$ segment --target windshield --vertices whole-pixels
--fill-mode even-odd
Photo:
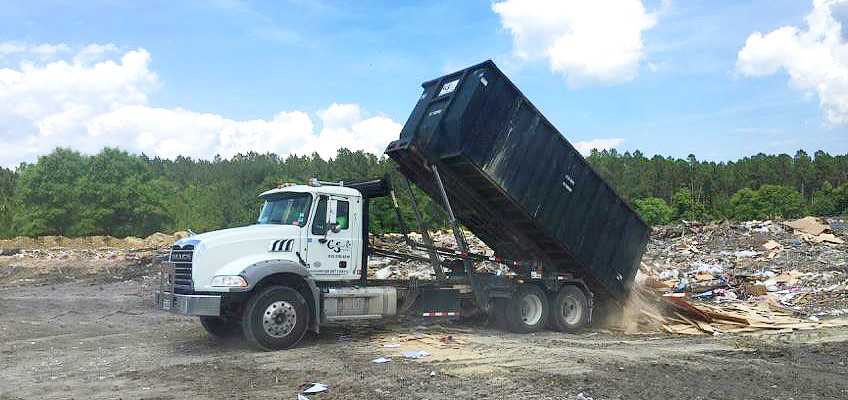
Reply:
[[[306,193],[285,192],[271,195],[265,197],[265,202],[260,213],[257,224],[278,224],[304,226],[307,218],[311,203],[312,198],[310,194]]]

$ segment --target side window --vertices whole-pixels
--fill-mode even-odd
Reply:
[[[348,229],[349,223],[349,201],[337,201],[336,221],[339,225],[339,229]]]
[[[313,220],[312,229],[312,234],[317,235],[321,235],[326,233],[326,221],[327,205],[328,201],[327,197],[321,197],[317,205],[315,216]]]

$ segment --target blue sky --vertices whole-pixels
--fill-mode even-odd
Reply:
[[[180,154],[203,158],[247,151],[333,155],[339,145],[379,153],[404,123],[420,93],[420,82],[492,58],[568,139],[584,149],[594,146],[679,157],[694,153],[700,160],[733,160],[760,152],[794,154],[798,148],[844,154],[848,146],[848,49],[841,36],[842,1],[660,1],[614,0],[591,2],[530,0],[440,2],[350,1],[115,1],[0,1],[0,165],[13,166],[65,145],[90,154],[107,145],[169,158]]]

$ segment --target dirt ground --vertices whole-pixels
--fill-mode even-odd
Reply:
[[[753,336],[725,335],[706,337],[678,336],[661,333],[628,335],[598,328],[576,335],[548,332],[520,336],[496,330],[485,321],[430,321],[422,319],[330,327],[317,334],[309,334],[295,350],[259,353],[240,341],[222,342],[209,338],[195,319],[153,311],[151,296],[156,266],[150,259],[116,261],[97,267],[100,273],[54,260],[54,266],[66,265],[59,270],[45,267],[40,275],[25,274],[9,259],[0,259],[0,399],[83,398],[168,399],[269,398],[292,399],[313,381],[327,384],[329,391],[308,396],[313,399],[694,399],[848,399],[848,328]],[[418,359],[404,359],[401,354],[425,349],[431,355]],[[431,339],[403,341],[401,348],[384,346],[411,336]],[[385,365],[370,362],[378,356],[393,360]],[[437,340],[450,337],[451,344],[443,345]]]

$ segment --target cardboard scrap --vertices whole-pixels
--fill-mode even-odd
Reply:
[[[833,234],[827,233],[829,234],[821,234],[817,236],[815,240],[818,242],[825,242],[837,244],[841,244],[846,243],[841,239],[837,237]]]
[[[774,240],[770,240],[765,243],[761,246],[769,250],[773,250],[777,248],[780,248],[781,246],[779,243]]]
[[[753,285],[749,285],[745,287],[746,292],[748,295],[757,296],[765,295],[769,292],[768,291],[765,285],[759,284],[755,284]]]
[[[820,223],[818,219],[812,216],[808,216],[794,221],[788,222],[786,224],[794,229],[804,233],[810,234],[815,236],[819,235],[825,231],[830,229],[830,225]]]

